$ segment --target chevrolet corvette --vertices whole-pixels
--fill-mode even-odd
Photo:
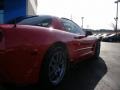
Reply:
[[[43,15],[39,16],[25,16],[27,17],[22,16],[15,19],[5,24],[1,24],[0,27],[0,82],[1,84],[6,83],[25,84],[23,85],[30,84],[34,84],[39,82],[46,85],[53,86],[59,85],[64,79],[65,76],[71,63],[76,63],[85,60],[91,60],[91,59],[87,59],[93,57],[96,58],[100,57],[99,56],[100,50],[100,40],[86,31],[82,29],[74,22],[73,21],[66,18],[60,18],[53,16],[46,15]]]

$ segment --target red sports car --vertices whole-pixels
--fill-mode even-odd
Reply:
[[[64,18],[60,18],[52,16],[47,15],[44,15],[40,16],[33,16],[21,17],[17,18],[9,23],[10,24],[4,24],[0,25],[0,82],[3,83],[27,84],[34,84],[38,82],[42,84],[44,84],[54,86],[58,85],[64,78],[65,75],[68,69],[69,63],[73,63],[84,60],[91,57],[95,57],[95,58],[99,57],[100,49],[100,40],[93,36],[88,32],[83,31],[78,25],[71,20]]]

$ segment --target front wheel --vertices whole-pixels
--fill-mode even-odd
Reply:
[[[63,47],[59,46],[55,46],[55,47],[50,48],[45,57],[45,60],[43,65],[43,69],[41,75],[42,73],[41,81],[43,82],[40,82],[46,86],[51,87],[53,87],[59,85],[64,78],[68,67],[68,57],[67,52]]]
[[[99,58],[100,52],[101,42],[99,41],[98,40],[95,46],[95,51],[94,58],[97,59]]]

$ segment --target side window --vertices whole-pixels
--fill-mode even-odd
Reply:
[[[69,23],[65,21],[64,23],[64,21],[62,22],[66,31],[71,32],[72,32],[73,28],[70,23]]]
[[[62,19],[62,22],[66,31],[77,34],[84,35],[85,35],[85,32],[83,31],[82,30],[77,24],[70,20],[66,19]]]
[[[50,27],[52,23],[52,20],[50,19],[46,19],[40,22],[38,22],[37,26],[48,27]]]
[[[31,17],[33,18],[28,18],[24,19],[19,22],[18,23],[18,24],[25,25],[30,25],[39,26],[46,27],[50,27],[52,23],[52,19],[51,18],[41,17]]]

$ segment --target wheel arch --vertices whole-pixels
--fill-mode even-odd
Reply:
[[[49,46],[44,56],[44,59],[46,55],[50,49],[54,47],[58,47],[59,46],[64,48],[69,58],[69,53],[68,48],[66,43],[59,41],[56,42],[50,45],[50,48]]]

